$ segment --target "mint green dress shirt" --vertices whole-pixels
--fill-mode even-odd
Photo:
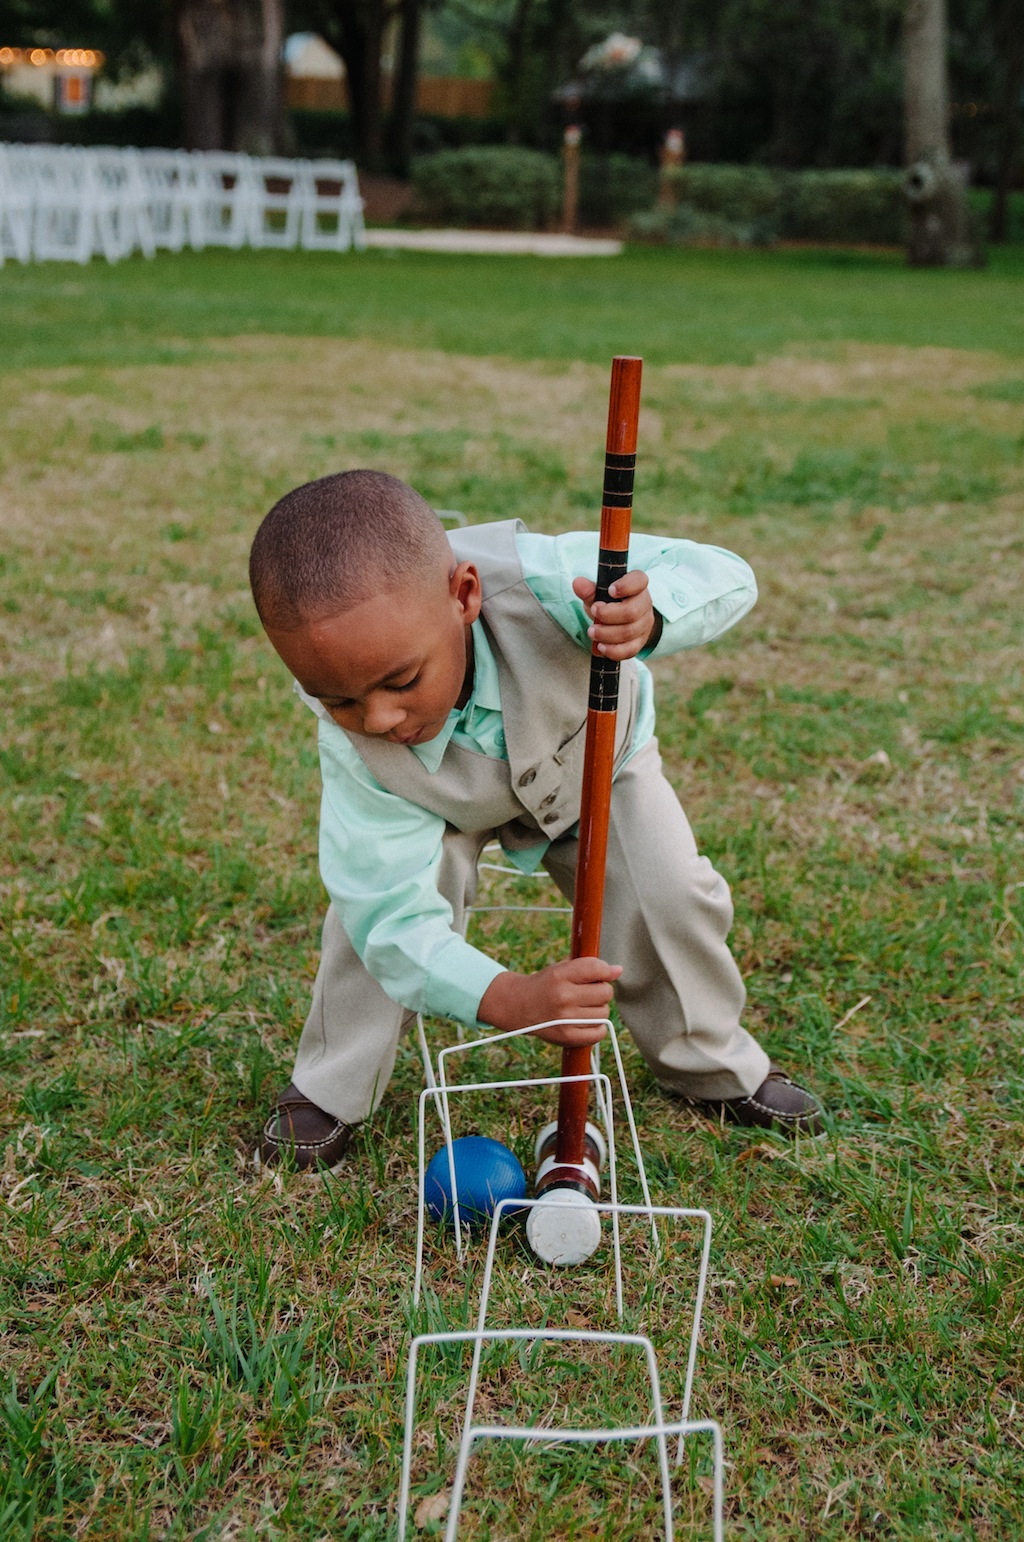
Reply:
[[[453,930],[453,911],[436,886],[446,822],[439,816],[385,789],[372,776],[344,731],[296,683],[295,690],[319,717],[319,751],[322,780],[319,856],[322,879],[342,925],[365,966],[391,997],[409,1009],[477,1024],[480,998],[503,968]],[[646,535],[632,535],[628,566],[647,572],[652,603],[664,622],[657,646],[640,657],[660,657],[709,642],[737,622],[756,602],[754,573],[740,557],[716,547]],[[580,647],[590,652],[589,617],[572,589],[572,578],[597,573],[598,534],[577,532],[554,537],[522,532],[515,542],[527,584],[546,611]],[[432,740],[411,748],[429,771],[437,771],[449,741],[499,760],[507,760],[497,667],[480,621],[473,625],[474,685],[466,706],[452,710],[444,730]],[[640,698],[631,755],[649,741],[655,728],[651,671],[638,661]],[[508,855],[523,871],[531,871],[548,846],[542,840],[535,849]]]

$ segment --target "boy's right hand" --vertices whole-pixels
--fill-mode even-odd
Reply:
[[[580,958],[561,962],[529,975],[506,971],[494,979],[482,997],[478,1011],[480,1020],[504,1032],[555,1019],[594,1019],[593,1026],[583,1023],[557,1024],[539,1031],[538,1036],[549,1042],[565,1046],[588,1046],[601,1040],[607,1033],[603,1023],[614,994],[612,986],[622,973],[622,966],[608,964],[598,958]]]

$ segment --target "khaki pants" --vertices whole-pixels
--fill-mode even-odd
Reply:
[[[768,1056],[740,1024],[746,990],[726,942],[734,913],[728,886],[706,858],[699,855],[687,819],[662,771],[655,740],[627,762],[613,784],[601,950],[604,959],[625,969],[615,988],[618,1010],[658,1083],[691,1098],[735,1098],[756,1091],[768,1073]],[[359,1123],[378,1105],[392,1073],[400,1034],[413,1015],[390,999],[361,963],[331,906],[324,922],[322,952],[311,1008],[300,1040],[293,1078],[300,1091],[319,1107],[347,1123]],[[460,927],[475,892],[477,860],[492,831],[468,833],[448,829],[438,885],[453,908],[455,926]],[[573,894],[578,842],[567,835],[550,845],[543,864],[569,900]]]

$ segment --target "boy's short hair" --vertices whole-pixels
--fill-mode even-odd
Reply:
[[[295,629],[307,621],[341,613],[379,592],[387,592],[444,564],[450,569],[453,559],[444,528],[424,498],[396,477],[370,470],[353,470],[316,479],[293,490],[277,502],[260,524],[251,548],[249,571],[254,602],[263,624],[281,632]]]

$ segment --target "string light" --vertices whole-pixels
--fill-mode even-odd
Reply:
[[[6,47],[0,47],[0,68],[27,64],[38,68],[55,65],[62,68],[99,69],[105,61],[105,56],[98,50],[76,48],[55,50],[40,47],[29,49]]]

